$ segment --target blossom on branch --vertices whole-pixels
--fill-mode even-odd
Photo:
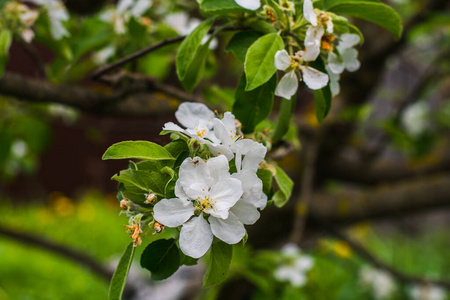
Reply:
[[[281,281],[285,281],[289,282],[292,286],[296,287],[300,287],[306,284],[307,280],[306,273],[308,271],[313,267],[314,263],[313,259],[310,256],[302,254],[301,250],[294,244],[286,244],[281,250],[281,257],[283,261],[281,265],[276,269],[274,275],[277,280]]]

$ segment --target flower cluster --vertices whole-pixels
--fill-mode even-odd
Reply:
[[[182,103],[174,116],[185,129],[171,122],[164,125],[164,131],[181,133],[190,139],[189,145],[198,144],[209,149],[200,156],[188,157],[182,163],[179,169],[179,177],[175,186],[175,198],[160,200],[154,207],[154,219],[161,224],[168,227],[181,227],[179,243],[181,251],[185,254],[194,258],[199,258],[207,252],[215,237],[229,244],[235,244],[242,240],[246,233],[244,225],[254,224],[259,218],[260,214],[258,210],[265,207],[267,198],[262,189],[262,181],[257,177],[256,172],[266,153],[266,147],[252,140],[243,138],[239,133],[240,124],[230,112],[226,112],[222,119],[216,118],[213,112],[204,105],[197,103]],[[230,174],[230,164],[236,171]]]
[[[48,19],[50,24],[50,30],[53,38],[57,40],[61,39],[65,36],[69,36],[70,34],[65,27],[63,23],[69,19],[69,15],[66,8],[62,2],[58,0],[30,0],[28,1],[43,7],[47,10]]]
[[[395,284],[394,280],[387,272],[380,270],[375,269],[368,267],[363,267],[360,272],[360,276],[361,284],[370,290],[374,295],[376,299],[388,299],[393,293],[395,289]]]
[[[117,5],[114,9],[110,9],[106,11],[101,15],[101,19],[106,22],[113,24],[115,33],[119,35],[126,33],[126,24],[132,16],[137,19],[141,18],[144,14],[152,5],[152,0],[120,0]],[[141,23],[145,24],[151,21],[145,19],[141,19]]]
[[[33,25],[39,14],[37,10],[30,9],[25,5],[16,1],[11,1],[6,3],[3,9],[2,14],[2,20],[0,20],[0,27],[2,27],[2,23],[6,23],[7,27],[13,28],[22,38],[22,39],[28,43],[30,43],[34,37],[34,33],[31,28]]]
[[[419,285],[416,285],[411,289],[410,294],[413,300],[442,300],[446,299],[446,293],[444,289],[440,287],[434,285],[428,284],[423,284]]]
[[[300,249],[294,244],[286,244],[281,250],[281,255],[283,262],[280,266],[276,269],[274,274],[276,279],[280,281],[285,281],[289,282],[292,286],[296,287],[300,287],[306,284],[307,280],[306,273],[308,271],[313,267],[314,263],[313,259],[309,256],[302,253]]]

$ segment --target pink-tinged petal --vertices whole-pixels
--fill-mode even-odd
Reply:
[[[275,95],[284,98],[288,100],[290,100],[292,96],[296,94],[298,87],[298,79],[296,75],[294,69],[290,72],[285,74],[279,82],[275,91]]]
[[[179,123],[188,128],[194,128],[199,120],[204,120],[209,122],[209,129],[213,128],[212,127],[212,121],[214,117],[214,113],[204,104],[200,103],[185,102],[181,103],[178,109],[175,113],[175,116]]]
[[[307,86],[311,89],[315,90],[320,89],[326,86],[328,82],[329,78],[327,74],[321,72],[313,68],[306,66],[300,66],[300,67],[302,71],[302,76],[303,80]]]
[[[314,11],[313,5],[311,0],[304,0],[303,7],[303,12],[305,19],[309,21],[313,26],[317,26],[317,16],[315,12]]]
[[[277,51],[275,55],[275,65],[276,69],[283,71],[290,67],[291,65],[291,58],[286,50],[282,49],[284,50]]]
[[[257,10],[260,6],[261,5],[260,0],[235,0],[236,4],[237,4],[242,7],[249,10]]]
[[[170,227],[175,227],[179,226],[183,224],[194,214],[195,208],[191,201],[183,200],[176,198],[170,199],[163,199],[154,205],[154,216],[155,220],[164,225]]]
[[[324,36],[324,31],[323,27],[320,26],[316,27],[310,26],[307,30],[305,39],[304,43],[305,47],[305,50],[302,57],[305,61],[312,61],[316,60],[320,53],[321,41],[323,34]]]
[[[207,252],[211,245],[213,240],[213,235],[211,231],[210,226],[204,218],[202,213],[200,216],[192,218],[190,221],[184,224],[180,232],[179,242],[181,251],[186,255],[195,258],[200,258]]]
[[[229,244],[235,244],[242,240],[245,235],[245,230],[244,225],[240,222],[238,218],[231,213],[228,218],[224,219],[216,218],[212,216],[208,219],[211,225],[211,230],[214,235],[221,240]]]

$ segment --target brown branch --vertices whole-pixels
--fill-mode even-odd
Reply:
[[[177,106],[167,100],[167,96],[148,93],[151,88],[147,85],[137,85],[118,90],[108,94],[99,93],[87,88],[73,85],[54,85],[47,81],[43,80],[27,78],[16,74],[6,73],[0,79],[0,94],[17,98],[28,102],[43,103],[58,103],[70,106],[79,109],[84,112],[98,115],[102,115],[137,118],[140,117],[157,117],[166,114],[172,114],[175,110]]]
[[[69,259],[73,260],[89,269],[94,273],[98,275],[104,279],[108,281],[112,278],[112,272],[111,272],[100,264],[93,258],[85,254],[52,241],[38,237],[35,235],[33,235],[8,228],[0,224],[0,235],[4,236],[19,242],[43,249]]]
[[[151,52],[161,48],[167,45],[178,42],[183,40],[187,36],[179,36],[173,38],[167,39],[156,43],[146,48],[140,50],[132,54],[120,59],[117,61],[107,65],[99,68],[92,73],[91,78],[95,80],[100,78],[103,75],[128,63],[145,55]]]
[[[352,240],[343,234],[335,230],[330,228],[326,228],[325,230],[340,239],[344,241],[362,258],[366,260],[371,264],[377,268],[383,270],[387,272],[398,280],[403,283],[410,284],[421,284],[426,283],[440,286],[446,289],[450,290],[450,281],[440,280],[434,280],[427,278],[420,277],[409,275],[390,266],[383,262],[378,259],[373,255],[363,246],[357,242]]]

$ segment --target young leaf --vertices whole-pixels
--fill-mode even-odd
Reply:
[[[391,32],[398,40],[401,36],[402,30],[402,25],[400,17],[395,10],[388,6],[382,3],[378,3],[377,1],[358,1],[352,0],[354,1],[346,1],[335,5],[329,8],[329,11],[333,12],[337,14],[344,14],[352,16],[366,20],[377,24]]]
[[[229,53],[233,53],[238,59],[244,63],[247,52],[249,48],[256,40],[262,36],[262,34],[258,32],[250,30],[242,31],[235,34],[231,39],[226,47],[225,52]]]
[[[276,69],[274,63],[275,58],[274,58],[277,51],[284,49],[284,43],[281,37],[275,33],[271,33],[263,36],[250,46],[247,53],[244,65],[247,83],[245,90],[249,91],[254,89],[269,81],[272,76],[276,73]]]
[[[141,203],[145,201],[145,194],[151,191],[157,196],[164,197],[165,193],[165,189],[166,185],[170,178],[159,173],[139,170],[134,170],[129,169],[121,171],[119,175],[114,175],[112,179],[122,183],[125,189],[123,193],[124,196],[137,203]]]
[[[132,262],[134,256],[135,248],[131,242],[127,247],[120,260],[112,278],[109,289],[108,298],[110,300],[121,300],[123,291],[125,287],[126,281]]]
[[[140,262],[142,267],[149,270],[151,273],[151,278],[154,280],[162,280],[167,278],[177,271],[180,265],[180,253],[175,241],[175,239],[170,239],[166,240],[162,239],[153,242],[146,247],[141,256]]]
[[[274,93],[277,83],[277,78],[276,74],[266,83],[259,87],[251,91],[245,91],[246,81],[245,75],[243,74],[238,84],[235,95],[235,101],[233,105],[232,111],[238,120],[242,123],[243,127],[242,126],[243,133],[252,133],[254,130],[256,125],[268,117],[272,109]]]
[[[174,157],[163,147],[157,144],[151,142],[143,141],[125,141],[114,144],[107,149],[102,158],[103,160],[112,159],[130,159],[157,160],[174,160]]]
[[[258,178],[260,178],[263,184],[263,192],[267,195],[269,195],[271,191],[272,187],[273,172],[271,170],[267,169],[261,169],[261,168],[257,170],[257,174]]]
[[[279,141],[288,132],[292,117],[292,114],[295,106],[296,100],[296,94],[289,100],[283,98],[281,101],[281,104],[277,122],[271,138],[274,143]]]
[[[329,85],[328,85],[323,88],[318,90],[313,90],[315,103],[316,111],[316,116],[319,123],[321,123],[326,116],[328,114],[331,107],[332,94]]]
[[[203,286],[204,288],[219,284],[227,278],[229,271],[229,266],[231,261],[232,255],[232,246],[222,241],[217,242],[212,244],[211,250],[210,261],[206,272],[204,276],[204,282]]]
[[[209,43],[205,43],[205,44],[200,46],[191,63],[186,70],[185,75],[181,82],[183,86],[188,92],[192,92],[196,85],[197,86],[201,79],[205,64],[209,51]]]
[[[208,14],[215,14],[220,15],[218,14],[234,13],[245,12],[246,10],[238,5],[236,3],[234,0],[203,0],[200,6],[203,11]]]
[[[213,19],[208,19],[195,28],[184,40],[181,44],[178,50],[176,58],[176,64],[177,72],[179,79],[183,82],[189,69],[195,58],[199,49],[201,48],[203,39],[206,35],[211,27],[213,23]]]
[[[284,206],[289,199],[291,195],[293,187],[293,182],[289,177],[281,168],[277,167],[275,167],[276,171],[275,178],[275,180],[280,190],[275,193],[273,197],[274,202],[277,207],[281,207]]]

